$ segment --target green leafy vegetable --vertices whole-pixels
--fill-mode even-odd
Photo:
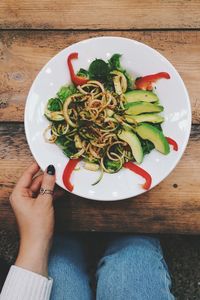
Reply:
[[[63,151],[63,152],[66,156],[70,158],[76,153],[77,153],[77,148],[76,150],[75,145],[73,142],[69,144]]]
[[[139,137],[143,151],[143,153],[144,155],[150,153],[155,147],[153,143],[147,140],[144,140]]]
[[[69,85],[67,86],[62,86],[58,92],[57,91],[57,95],[61,101],[62,102],[64,102],[66,99],[68,97],[75,93],[76,93],[77,90],[76,89],[74,85]]]
[[[59,98],[51,98],[48,100],[47,109],[50,111],[58,111],[62,110],[62,104]]]
[[[99,161],[99,160],[95,158],[91,158],[86,155],[85,155],[83,160],[85,161],[83,162],[93,163],[97,163],[98,165]]]
[[[67,145],[68,141],[65,136],[59,136],[56,140],[56,142],[55,142],[61,149],[65,149],[66,147],[66,143]]]
[[[82,68],[81,67],[77,74],[77,76],[85,77],[88,78],[89,76],[89,72],[86,70]]]
[[[108,61],[108,63],[101,59],[95,59],[90,65],[88,71],[84,69],[81,68],[77,74],[77,75],[85,77],[89,77],[92,80],[97,80],[101,82],[105,85],[105,88],[111,91],[114,91],[113,76],[109,73],[114,70],[118,70],[122,72],[125,76],[127,79],[128,86],[128,90],[131,90],[133,86],[133,81],[130,75],[121,66],[120,59],[122,55],[115,53]]]
[[[96,59],[90,64],[89,69],[89,75],[90,79],[97,80],[98,80],[102,82],[106,82],[108,78],[109,72],[109,67],[108,65],[104,60],[100,59]]]
[[[108,61],[109,63],[110,71],[115,70],[116,70],[116,69],[121,71],[122,70],[120,62],[120,59],[122,55],[120,54],[114,54]]]
[[[105,167],[113,173],[113,172],[117,172],[119,170],[120,166],[120,162],[118,161],[112,161],[106,158],[104,161],[104,163]]]
[[[114,90],[113,76],[109,73],[108,77],[107,78],[106,82],[104,82],[104,84],[105,88],[109,90],[110,91],[114,91],[115,89]]]
[[[77,152],[77,149],[76,149],[74,141],[70,141],[64,136],[59,136],[56,141],[56,144],[62,149],[64,154],[68,157],[70,158],[72,156]]]

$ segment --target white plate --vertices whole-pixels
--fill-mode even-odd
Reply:
[[[42,133],[49,123],[44,116],[44,108],[49,98],[53,97],[62,85],[70,82],[70,78],[68,70],[66,66],[66,59],[69,54],[73,52],[79,52],[79,59],[72,62],[77,71],[80,67],[88,68],[89,64],[96,58],[101,58],[107,60],[115,53],[123,54],[121,61],[123,67],[128,70],[132,75],[141,76],[164,71],[171,75],[171,80],[161,80],[157,82],[157,93],[164,108],[164,113],[165,121],[163,125],[164,134],[176,140],[179,146],[179,152],[171,150],[170,154],[166,156],[154,150],[148,155],[146,155],[141,166],[152,175],[152,188],[161,182],[173,170],[180,159],[187,145],[191,127],[191,108],[188,94],[185,86],[179,74],[169,61],[158,52],[146,45],[136,41],[128,39],[116,37],[101,37],[85,40],[72,45],[60,52],[49,61],[42,69],[34,81],[27,98],[25,113],[25,126],[26,136],[32,153],[38,163],[43,170],[50,164],[55,164],[57,179],[57,184],[64,188],[62,177],[63,171],[67,163],[68,159],[56,145],[45,143]],[[99,173],[83,169],[73,172],[71,180],[74,185],[73,193],[86,198],[97,200],[118,200],[132,197],[145,192],[140,185],[145,181],[141,177],[126,169],[121,170],[115,174],[105,174],[101,182],[95,186],[90,185],[99,177]]]

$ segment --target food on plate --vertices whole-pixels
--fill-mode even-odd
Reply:
[[[82,68],[75,74],[72,62],[74,59],[78,59],[78,53],[71,53],[67,59],[67,63],[71,78],[72,83],[61,87],[56,96],[48,100],[45,110],[44,115],[50,122],[50,124],[44,133],[45,140],[50,143],[54,143],[60,147],[69,160],[63,174],[63,180],[64,184],[69,191],[73,191],[73,186],[70,181],[70,177],[77,164],[82,160],[86,169],[93,171],[100,171],[100,177],[93,185],[97,184],[102,178],[104,172],[109,173],[115,173],[124,167],[142,176],[145,180],[144,189],[150,189],[152,180],[151,175],[137,165],[142,163],[144,156],[151,152],[154,148],[162,154],[167,155],[170,151],[169,143],[172,145],[174,150],[178,151],[178,145],[173,139],[165,137],[161,125],[164,121],[164,117],[160,114],[165,109],[160,103],[158,96],[155,92],[153,86],[158,79],[170,79],[170,74],[163,72],[133,79],[129,72],[122,67],[120,62],[121,54],[114,54],[107,62],[101,59],[96,59],[92,62],[87,70]]]

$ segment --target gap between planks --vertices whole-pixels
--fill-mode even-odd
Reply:
[[[45,0],[41,1],[37,0],[33,1],[21,0],[16,1],[12,0],[1,0],[0,5],[0,24],[1,28],[22,28],[26,29],[30,28],[47,29],[67,29],[71,28],[84,29],[90,28],[95,29],[113,28],[134,29],[157,28],[200,28],[200,3],[198,0],[184,1],[171,1],[173,0],[163,1],[158,0],[150,1],[122,0],[106,0],[96,1],[86,0],[82,1],[64,0],[57,1]]]

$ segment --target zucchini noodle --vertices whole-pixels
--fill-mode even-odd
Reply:
[[[129,157],[132,158],[130,149],[127,143],[119,139],[117,134],[121,129],[121,124],[123,123],[124,119],[122,115],[117,115],[118,110],[124,109],[123,104],[124,100],[121,96],[104,88],[103,84],[98,81],[92,80],[81,86],[77,86],[77,92],[66,98],[61,107],[60,108],[61,112],[56,112],[57,115],[63,114],[64,120],[58,122],[53,120],[51,125],[45,130],[44,135],[46,141],[50,143],[55,143],[59,144],[68,157],[72,159],[81,158],[91,163],[95,163],[105,172],[114,173],[121,169],[124,163]],[[50,134],[50,137],[46,136]]]
[[[46,142],[50,143],[54,143],[56,141],[57,137],[57,136],[50,132],[52,127],[50,124],[45,130],[43,134],[43,136]],[[51,134],[50,138],[49,136],[48,138],[49,134]]]

